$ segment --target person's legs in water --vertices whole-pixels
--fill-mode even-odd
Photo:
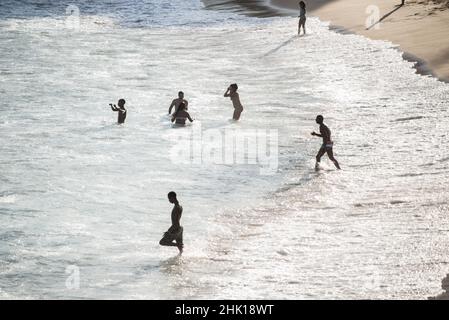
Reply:
[[[333,149],[331,148],[326,148],[326,151],[330,160],[333,162],[337,169],[341,170],[341,169],[338,162],[335,158],[333,154]]]
[[[318,169],[321,158],[326,152],[325,148],[323,147],[321,147],[317,155],[316,156],[316,163],[315,168]]]

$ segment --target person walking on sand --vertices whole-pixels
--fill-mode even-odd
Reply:
[[[124,99],[120,99],[118,102],[118,107],[114,104],[110,104],[112,111],[117,112],[118,112],[118,124],[123,124],[125,121],[127,115],[127,111],[124,106],[126,102]]]
[[[177,112],[180,105],[182,102],[185,106],[185,110],[189,109],[188,108],[188,101],[184,99],[184,94],[181,90],[178,94],[178,98],[173,100],[169,108],[168,114],[171,114],[173,107],[175,108],[175,113]]]
[[[302,26],[304,36],[306,33],[305,25],[306,21],[306,5],[304,1],[300,1],[299,4],[300,10],[299,19],[298,30],[298,34],[299,36],[301,32],[301,28]]]
[[[320,134],[313,132],[310,134],[313,136],[323,137],[323,143],[316,157],[316,162],[315,169],[318,170],[320,161],[322,156],[327,152],[329,159],[333,162],[337,169],[341,169],[338,162],[334,157],[333,152],[333,142],[331,139],[331,132],[329,128],[323,123],[324,118],[321,114],[316,117],[316,123],[320,125]]]
[[[168,199],[170,203],[174,204],[171,214],[171,218],[172,224],[168,231],[164,233],[163,237],[159,243],[162,246],[176,246],[181,254],[184,246],[183,243],[183,228],[180,224],[180,220],[182,215],[183,209],[177,200],[177,196],[175,192],[172,191],[168,193]]]
[[[231,84],[228,88],[224,95],[224,97],[230,97],[234,107],[233,120],[238,121],[240,118],[241,114],[243,111],[243,107],[240,101],[239,95],[237,92],[238,88],[238,84]]]

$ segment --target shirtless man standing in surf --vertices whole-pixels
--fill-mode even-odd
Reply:
[[[183,209],[177,200],[177,196],[175,192],[172,191],[168,193],[168,199],[170,203],[174,204],[174,206],[171,214],[171,218],[172,224],[168,231],[164,233],[163,237],[159,243],[162,246],[176,246],[181,254],[183,251],[183,228],[180,224],[180,220],[182,215]]]
[[[310,133],[314,136],[323,137],[323,143],[316,157],[316,162],[315,169],[318,170],[320,161],[322,156],[327,152],[329,159],[333,162],[337,169],[341,169],[338,162],[334,157],[333,152],[333,142],[331,139],[331,132],[329,128],[323,123],[324,118],[321,114],[316,117],[316,123],[320,125],[320,134],[314,132]]]

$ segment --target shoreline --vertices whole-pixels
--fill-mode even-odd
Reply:
[[[401,0],[307,0],[308,15],[317,16],[320,20],[328,22],[330,30],[341,33],[350,33],[362,35],[371,39],[389,41],[398,46],[398,50],[402,52],[404,60],[415,62],[416,73],[427,76],[432,76],[443,82],[449,83],[449,43],[447,36],[449,32],[449,0],[439,0],[442,4],[427,4],[417,0],[408,0],[404,6],[399,6]],[[254,17],[297,16],[297,0],[202,0],[207,9],[227,10]],[[374,13],[373,19],[366,12]]]

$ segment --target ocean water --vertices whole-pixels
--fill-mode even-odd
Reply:
[[[0,138],[0,299],[54,299],[92,298],[145,299],[260,298],[294,299],[387,298],[424,299],[440,292],[440,281],[448,272],[449,225],[447,183],[449,179],[449,157],[446,152],[449,118],[447,111],[449,85],[416,74],[412,63],[402,60],[402,53],[391,43],[331,32],[326,24],[313,17],[308,20],[310,34],[296,38],[296,20],[288,17],[262,19],[204,9],[201,1],[116,1],[76,1],[68,4],[58,1],[2,1],[0,5]],[[178,257],[176,248],[159,247],[158,240],[170,225],[171,206],[165,197],[170,190],[177,191],[183,210],[185,253]],[[324,156],[320,172],[314,171],[314,158],[321,141],[310,136],[316,114],[322,114],[333,132],[334,150],[343,170],[338,172]],[[180,89],[184,91],[195,123],[184,128],[172,128],[166,114],[170,103]],[[237,82],[245,110],[239,123],[231,122],[233,104],[222,96],[229,83]],[[234,161],[235,145],[225,141],[231,135],[248,137],[245,161]],[[116,116],[107,105],[125,97],[128,114],[125,126],[115,125]],[[268,167],[255,158],[255,146],[269,145]]]

